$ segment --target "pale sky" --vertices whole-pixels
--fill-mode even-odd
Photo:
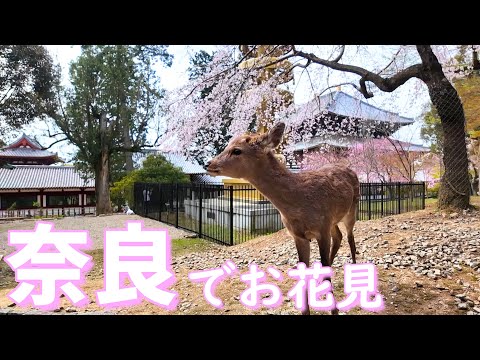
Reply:
[[[217,47],[214,45],[197,45],[193,46],[175,45],[170,45],[168,50],[174,57],[172,66],[169,68],[159,64],[157,70],[160,76],[162,85],[166,90],[172,90],[184,84],[188,79],[187,69],[189,65],[189,57],[201,49],[210,53]],[[400,115],[417,119],[421,114],[421,109],[418,104],[424,102],[428,101],[428,94],[423,90],[424,101],[423,100],[412,106],[412,85],[410,80],[393,94],[379,94],[381,95],[368,100],[369,103],[378,107],[400,113]],[[69,83],[68,78],[68,70],[70,62],[75,59],[80,53],[80,46],[76,45],[46,45],[55,62],[60,63],[62,70],[62,82],[65,86]],[[309,100],[313,97],[311,85],[304,73],[300,77],[300,70],[295,75],[296,83],[294,86],[294,99],[295,103],[300,104]],[[419,135],[420,133],[421,122],[417,120],[414,124],[404,127],[395,133],[394,138],[419,144],[423,142]],[[50,150],[59,154],[64,160],[69,161],[75,150],[73,146],[62,143],[53,146]],[[44,128],[43,124],[34,124],[25,130],[32,131],[37,134]],[[39,137],[43,145],[46,146],[52,141],[46,137]]]

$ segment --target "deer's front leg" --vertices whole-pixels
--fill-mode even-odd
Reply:
[[[310,254],[310,241],[304,237],[293,236],[294,238],[297,251],[298,252],[299,262],[303,262],[309,268]],[[309,315],[310,313],[308,302],[308,290],[306,285],[305,290],[305,306],[302,310],[302,315]]]

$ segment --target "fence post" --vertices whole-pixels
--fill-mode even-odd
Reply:
[[[410,182],[409,190],[409,194],[408,205],[409,206],[408,211],[416,210],[414,204],[414,186],[413,182]]]
[[[146,196],[147,190],[147,184],[143,184],[142,198],[143,202],[143,216],[148,217],[148,204]]]
[[[233,218],[234,220],[233,211],[233,186],[231,185],[229,186],[230,192],[229,200],[230,202],[230,241],[230,245],[234,245],[233,226]]]
[[[176,197],[176,216],[175,227],[178,228],[178,224],[179,208],[179,200],[178,189],[179,191],[178,181],[175,185]]]
[[[368,220],[372,219],[371,218],[371,183],[368,183],[367,189],[368,203],[367,202],[368,208]]]
[[[423,181],[422,186],[423,184],[421,193],[422,199],[422,209],[425,209],[425,204],[426,188],[426,182],[424,182]]]
[[[384,215],[384,184],[382,181],[381,186],[381,216],[383,219]]]
[[[199,219],[198,230],[199,236],[201,239],[202,235],[202,196],[202,183],[200,183],[199,188]]]
[[[161,217],[162,211],[164,204],[162,197],[162,188],[161,183],[158,184],[159,198],[159,210],[158,221],[162,222]]]
[[[401,212],[401,196],[400,191],[401,189],[400,182],[397,182],[397,187],[398,203],[398,214],[402,213]]]

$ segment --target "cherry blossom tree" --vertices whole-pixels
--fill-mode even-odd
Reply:
[[[434,172],[437,171],[438,159],[435,154],[412,151],[402,142],[387,138],[377,139],[372,138],[364,141],[358,141],[348,148],[341,149],[330,146],[323,146],[314,152],[306,153],[303,157],[301,164],[302,169],[317,169],[328,163],[339,163],[347,165],[353,169],[358,175],[361,181],[368,182],[409,182],[416,181],[418,176],[423,175],[423,180],[430,182],[434,181]]]
[[[168,148],[183,149],[186,154],[192,151],[192,140],[196,137],[198,129],[214,123],[208,141],[216,140],[223,133],[214,130],[227,127],[229,136],[244,132],[254,123],[253,130],[262,125],[255,122],[259,115],[259,109],[265,114],[270,114],[270,123],[289,118],[289,142],[298,141],[312,135],[312,128],[318,126],[319,118],[307,113],[291,117],[295,110],[294,104],[287,103],[279,90],[285,84],[285,77],[298,70],[306,72],[312,83],[320,79],[328,79],[335,74],[343,74],[344,80],[341,85],[350,87],[367,99],[385,93],[392,93],[412,79],[427,89],[430,98],[441,120],[444,136],[443,162],[445,166],[438,204],[440,208],[449,207],[464,209],[469,207],[469,193],[468,164],[465,137],[465,117],[462,103],[451,81],[455,77],[464,76],[471,69],[467,66],[460,67],[451,47],[426,45],[406,46],[388,46],[374,50],[365,46],[315,46],[305,47],[290,45],[271,45],[261,59],[257,58],[251,67],[238,67],[259,49],[259,45],[242,45],[239,53],[233,45],[220,48],[204,73],[176,91],[171,93],[168,102],[170,113],[167,120],[167,132],[161,146]],[[345,119],[340,129],[334,126],[339,124],[333,119],[329,122],[325,120],[317,131],[324,134],[352,131],[357,128],[356,119]],[[269,77],[259,82],[262,72],[280,63],[290,64],[270,73]],[[229,123],[222,117],[226,106],[231,107]],[[200,100],[201,91],[211,87],[209,95]],[[332,85],[327,82],[321,92],[339,84]],[[318,74],[312,81],[313,71]],[[208,150],[208,143],[203,147]],[[282,55],[278,55],[279,48]]]

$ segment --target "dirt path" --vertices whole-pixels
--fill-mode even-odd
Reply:
[[[55,224],[55,229],[64,230],[88,230],[93,243],[93,249],[103,249],[103,233],[105,229],[112,228],[125,228],[125,220],[139,220],[143,221],[145,227],[154,228],[166,228],[171,239],[180,238],[192,233],[148,218],[143,218],[137,215],[115,214],[107,216],[86,216],[68,217],[49,220]],[[13,229],[18,230],[30,230],[34,228],[35,224],[35,220],[22,220],[10,221],[2,220],[0,223],[0,255],[9,253],[15,249],[8,246],[8,235],[7,230]]]
[[[459,214],[447,214],[429,209],[393,216],[378,220],[357,222],[355,229],[357,248],[357,263],[370,262],[376,265],[378,272],[378,289],[384,298],[386,308],[379,314],[480,314],[480,213],[476,211],[465,211]],[[178,293],[179,302],[175,311],[169,311],[146,301],[134,306],[113,309],[107,313],[122,314],[300,314],[286,295],[295,282],[286,276],[288,270],[296,264],[297,256],[293,240],[284,229],[274,234],[257,238],[246,243],[231,247],[215,245],[205,252],[189,254],[172,258],[172,266],[175,272],[176,281],[169,289]],[[203,284],[191,282],[188,278],[188,272],[222,266],[227,259],[232,259],[241,273],[247,272],[249,263],[254,262],[263,270],[272,265],[284,274],[284,281],[274,283],[282,290],[284,300],[279,308],[251,310],[240,303],[240,295],[248,287],[237,275],[223,280],[217,287],[215,293],[224,303],[224,309],[217,309],[207,302],[203,295]],[[95,266],[88,274],[84,290],[91,297],[91,303],[85,308],[73,308],[65,298],[61,298],[61,307],[57,313],[96,313],[105,311],[95,303],[95,291],[103,289],[103,272],[102,255],[100,250],[94,253]],[[338,302],[346,296],[343,290],[343,264],[350,261],[349,246],[344,240],[333,266],[334,295]],[[5,296],[16,285],[14,278],[0,283],[0,312],[26,312],[16,306],[8,307],[12,302]],[[122,227],[125,216],[121,216],[118,224],[113,224],[107,219],[98,218],[99,224],[82,224],[90,228]],[[320,261],[317,243],[311,242],[312,253],[311,261]],[[354,308],[346,314],[371,314],[359,308]],[[157,222],[151,223],[145,218],[146,227],[159,227]],[[313,314],[327,314],[321,310]],[[76,229],[81,229],[83,225],[76,224]],[[5,276],[5,270],[0,275]]]

